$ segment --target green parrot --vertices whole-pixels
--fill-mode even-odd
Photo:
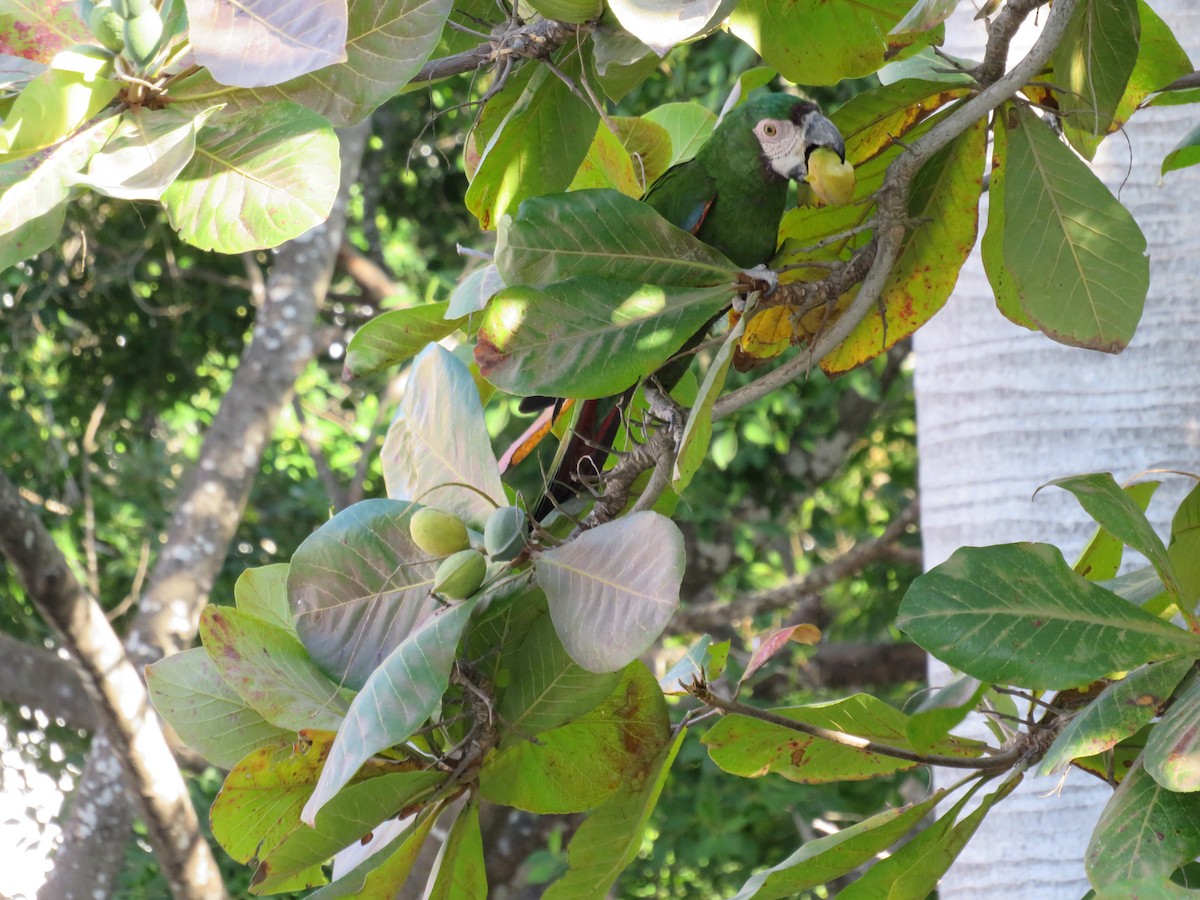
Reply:
[[[734,263],[761,277],[754,269],[764,266],[776,251],[778,230],[785,208],[789,180],[803,180],[808,173],[808,158],[818,147],[833,150],[844,163],[845,144],[835,125],[821,114],[816,104],[787,94],[768,93],[743,103],[726,114],[694,157],[669,169],[650,187],[643,199],[667,220],[725,254]],[[535,516],[539,519],[579,489],[580,476],[599,472],[620,424],[620,411],[632,390],[619,397],[585,401],[561,463]],[[715,318],[689,340],[675,360],[656,373],[656,380],[667,391],[679,381],[690,360],[688,352],[702,340]]]

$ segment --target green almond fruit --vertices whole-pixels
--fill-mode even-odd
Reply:
[[[507,562],[517,557],[526,548],[527,520],[525,512],[517,506],[498,507],[489,517],[484,528],[484,548],[490,558],[500,562]]]
[[[454,553],[441,563],[435,575],[433,590],[450,598],[460,600],[468,598],[478,590],[482,583],[486,573],[487,563],[483,554],[473,548]]]
[[[435,557],[443,557],[469,548],[469,539],[466,527],[460,519],[452,514],[426,506],[414,513],[410,519],[409,531],[413,542],[421,549]]]
[[[104,48],[114,51],[120,52],[124,46],[124,20],[110,4],[97,4],[92,10],[88,19],[88,26],[91,32]]]
[[[149,12],[123,21],[125,45],[124,51],[138,66],[145,66],[152,60],[158,48],[163,35],[163,22],[156,10],[151,9]]]
[[[153,9],[153,4],[152,0],[111,0],[112,5],[123,19],[132,19],[147,13]]]
[[[529,0],[529,5],[546,18],[568,23],[580,24],[597,18],[604,10],[603,0]]]

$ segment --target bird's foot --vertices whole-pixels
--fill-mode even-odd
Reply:
[[[759,291],[764,297],[769,296],[776,290],[779,285],[778,273],[764,265],[760,265],[739,272],[739,285],[744,287],[746,291]]]

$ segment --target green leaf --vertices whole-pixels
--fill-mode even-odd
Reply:
[[[911,746],[919,752],[929,752],[976,707],[989,687],[970,676],[959,676],[941,688],[926,696],[918,708],[911,714],[905,729],[906,736]]]
[[[664,747],[655,762],[642,777],[626,782],[621,790],[594,813],[579,827],[568,846],[569,871],[543,894],[543,900],[592,900],[597,897],[605,896],[620,874],[634,859],[641,848],[645,826],[656,805],[672,764],[687,733],[687,729],[681,728],[673,741]]]
[[[696,400],[691,408],[680,439],[672,475],[672,488],[678,495],[684,491],[700,468],[707,456],[712,433],[712,415],[713,407],[724,386],[728,372],[750,316],[750,310],[745,310],[734,327],[727,332],[720,348],[710,364],[700,385]]]
[[[1140,24],[1137,58],[1123,95],[1106,130],[1110,134],[1118,130],[1150,95],[1192,71],[1191,62],[1169,27],[1150,7],[1144,0],[1137,1]],[[1070,133],[1072,142],[1086,158],[1091,159],[1106,133],[1093,137],[1083,132],[1074,130]]]
[[[211,661],[227,684],[273,725],[293,731],[309,728],[330,731],[338,730],[349,704],[338,688],[314,663],[296,637],[247,613],[235,609],[210,605],[201,612],[200,635]]]
[[[292,618],[287,596],[287,579],[290,568],[288,564],[274,564],[244,570],[235,583],[234,592],[236,608],[296,637],[296,628]]]
[[[1095,147],[1077,140],[1077,136],[1094,139],[1107,133],[1114,122],[1118,105],[1125,93],[1138,56],[1140,25],[1137,0],[1104,0],[1104,2],[1084,2],[1077,6],[1065,33],[1052,56],[1053,82],[1056,87],[1059,110],[1067,138],[1090,159]]]
[[[1167,590],[1175,597],[1180,596],[1180,587],[1164,545],[1134,498],[1121,489],[1110,473],[1095,473],[1056,479],[1047,484],[1063,488],[1073,494],[1087,513],[1103,528],[1132,548],[1143,554],[1154,566]]]
[[[682,535],[674,522],[656,513],[643,510],[588,530],[567,543],[538,555],[534,561],[538,582],[545,592],[553,622],[568,654],[584,668],[596,673],[620,670],[643,654],[660,635],[678,605],[685,555]]]
[[[1097,531],[1074,566],[1075,571],[1091,581],[1107,581],[1116,577],[1123,557],[1124,541],[1102,526]],[[1144,513],[1160,482],[1146,481],[1125,486],[1121,489],[1139,510]]]
[[[196,114],[182,114],[170,108],[153,111],[143,109],[129,110],[124,113],[116,130],[100,152],[91,158],[86,175],[76,177],[74,181],[109,196],[122,199],[158,200],[191,159],[195,151],[197,132],[220,107],[212,106]]]
[[[970,93],[967,86],[948,85],[943,82],[912,78],[872,88],[857,94],[836,110],[831,118],[846,142],[846,159],[858,166],[891,147],[909,130],[948,103]]]
[[[505,286],[504,282],[494,264],[487,264],[471,272],[462,278],[454,289],[445,309],[445,318],[450,319],[461,319],[485,308],[491,297]]]
[[[844,875],[869,862],[917,826],[945,796],[945,791],[938,791],[924,801],[901,808],[891,809],[827,836],[805,842],[795,853],[776,865],[752,876],[730,900],[785,900]]]
[[[714,762],[725,771],[741,777],[760,777],[773,772],[795,782],[807,784],[861,780],[914,768],[918,763],[815,737],[778,725],[742,715],[726,715],[704,735],[702,740]],[[839,700],[772,710],[776,715],[902,749],[912,750],[905,735],[908,716],[867,694],[856,694]],[[977,744],[955,740],[941,740],[935,746],[936,752],[970,757],[978,754]]]
[[[479,674],[496,685],[499,701],[513,679],[512,670],[517,661],[518,650],[526,635],[539,619],[548,615],[544,593],[536,587],[529,588],[533,573],[527,573],[523,577],[484,595],[486,600],[481,601],[481,610],[469,624],[464,641],[463,657],[474,661]]]
[[[1194,662],[1191,658],[1185,657],[1140,667],[1121,680],[1108,686],[1091,702],[1072,717],[1045,755],[1038,770],[1038,775],[1047,775],[1062,771],[1073,759],[1096,755],[1110,749],[1149,723],[1158,713]],[[1158,735],[1161,725],[1152,732]]]
[[[345,62],[291,80],[280,85],[223,92],[220,99],[241,108],[250,108],[280,100],[287,100],[310,109],[340,127],[356,124],[394,95],[416,75],[438,43],[454,0],[349,0]],[[200,74],[173,86],[172,94],[179,102],[225,89],[206,69]]]
[[[1200,679],[1193,677],[1176,696],[1173,704],[1150,734],[1144,756],[1145,770],[1159,784],[1172,792],[1200,792]]]
[[[283,100],[237,113],[216,115],[197,134],[195,154],[161,198],[171,223],[184,240],[202,249],[231,253],[274,247],[300,235],[327,218],[339,185],[338,139],[328,121],[313,111]]]
[[[345,3],[319,0],[309,4],[302,15],[288,3],[262,3],[238,16],[216,4],[197,4],[188,10],[188,39],[197,64],[208,68],[216,79],[226,85],[251,88],[272,86],[315,71],[346,62],[347,10]]]
[[[52,149],[17,160],[0,164],[0,271],[41,251],[52,244],[61,229],[70,192],[70,180],[103,145],[118,124],[118,118],[111,117],[68,139]]]
[[[861,0],[852,4],[831,4],[823,0],[799,0],[786,4],[765,0],[743,0],[730,17],[730,30],[760,53],[766,62],[788,79],[799,84],[830,85],[847,78],[855,78],[873,74],[891,57],[903,48],[941,42],[943,29],[939,27],[923,33],[889,34],[910,9],[913,0]]]
[[[488,892],[481,832],[480,827],[478,801],[473,797],[456,818],[440,850],[435,866],[436,875],[424,900],[486,900]]]
[[[821,360],[821,368],[828,373],[844,372],[883,352],[897,342],[908,337],[942,308],[957,282],[959,271],[974,247],[987,139],[986,123],[981,119],[927,162],[916,176],[909,200],[909,213],[915,218],[928,220],[907,232],[900,255],[884,287],[880,301],[884,306],[884,315],[867,315],[836,350]]]
[[[690,337],[732,300],[733,284],[704,288],[692,288],[602,279],[589,276],[569,279],[539,288],[524,286],[506,288],[493,299],[480,327],[475,356],[484,377],[498,387],[513,394],[598,398],[617,394],[660,368]]]
[[[589,189],[610,189],[634,198],[640,197],[646,187],[639,180],[632,158],[618,135],[614,134],[604,122],[597,126],[594,139],[567,190],[572,192]]]
[[[685,4],[665,3],[660,0],[608,0],[608,7],[626,30],[652,49],[661,57],[676,45],[716,27],[729,13],[737,0],[694,0]]]
[[[113,71],[113,55],[97,47],[82,46],[60,52],[53,59],[49,67],[33,78],[17,96],[0,125],[0,160],[7,161],[51,148],[71,135],[105,107],[119,92],[121,84],[109,78]]]
[[[1125,880],[1168,877],[1179,866],[1195,858],[1200,852],[1200,793],[1174,793],[1157,784],[1139,762],[1127,773],[1103,811],[1091,836],[1085,859],[1085,867],[1091,884],[1099,886]]]
[[[1153,660],[1200,653],[1200,638],[1157,618],[1077,575],[1066,563],[1058,549],[1050,545],[1026,543],[959,549],[945,562],[914,581],[901,604],[897,625],[931,654],[955,668],[986,682],[1018,685],[1035,690],[1057,690],[1084,684],[1113,671],[1130,669]]]
[[[387,311],[375,317],[360,328],[351,340],[347,349],[344,372],[347,377],[354,378],[375,374],[409,360],[428,345],[456,331],[462,322],[446,318],[449,303],[445,301],[410,308]]]
[[[625,668],[615,689],[599,705],[565,725],[540,733],[536,740],[513,744],[485,763],[480,776],[481,795],[490,801],[541,814],[578,812],[594,808],[641,778],[656,760],[668,740],[670,724],[665,700],[653,676],[641,662],[634,662]]]
[[[1014,117],[1011,103],[1006,102],[999,107],[993,119],[993,151],[988,192],[988,218],[986,230],[981,242],[981,256],[984,268],[995,296],[998,310],[1013,323],[1037,331],[1038,327],[1025,311],[1013,280],[1006,267],[1004,256],[1006,221],[1005,185],[1008,168],[1008,130],[1005,123]]]
[[[467,600],[442,610],[423,623],[386,658],[367,680],[347,711],[313,794],[302,812],[302,820],[313,825],[318,812],[350,781],[361,766],[376,753],[406,740],[432,715],[447,688],[457,645],[477,600]]]
[[[390,498],[413,500],[450,512],[462,518],[469,526],[480,528],[494,509],[507,504],[499,468],[492,450],[477,387],[467,366],[445,348],[431,343],[415,359],[400,407],[390,427],[382,451],[383,472]]]
[[[648,205],[614,191],[600,189],[528,199],[514,216],[501,221],[497,238],[496,263],[505,285],[546,284],[583,276],[667,286],[706,287],[733,283],[739,269],[719,252],[671,224]]]
[[[1173,518],[1170,541],[1167,552],[1180,585],[1179,602],[1193,608],[1200,597],[1200,486],[1196,486],[1182,501]]]
[[[287,833],[270,852],[254,855],[260,862],[252,879],[251,892],[258,894],[302,889],[323,884],[328,880],[320,865],[346,847],[358,841],[402,810],[431,796],[446,778],[445,773],[434,771],[389,773],[360,781],[345,788],[321,811],[315,829],[299,823],[290,808]],[[264,809],[258,809],[259,822],[265,813]]]
[[[292,740],[295,732],[271,725],[224,681],[203,648],[198,647],[165,657],[146,667],[147,686],[154,708],[185,744],[215,766],[229,769],[251,752],[264,747],[277,747]]]
[[[1196,126],[1164,157],[1160,171],[1164,175],[1168,172],[1190,167],[1200,162],[1200,126]]]
[[[1130,213],[1034,113],[1019,107],[1008,120],[1008,157],[1005,175],[1004,261],[1024,311],[1045,334],[1062,343],[1117,353],[1128,344],[1139,320],[1150,281],[1145,238]]]
[[[617,672],[598,676],[582,668],[572,661],[559,639],[549,615],[535,620],[514,654],[509,674],[510,682],[496,706],[496,713],[505,724],[508,733],[501,739],[501,748],[517,740],[525,741],[542,732],[562,725],[593,709],[612,692],[622,676]]]
[[[717,117],[709,110],[693,102],[675,102],[661,105],[644,114],[642,118],[663,127],[668,133],[671,144],[671,153],[668,168],[692,158],[708,139],[717,122]]]
[[[368,500],[349,506],[307,538],[293,555],[288,578],[288,593],[297,633],[312,658],[340,684],[357,689],[362,687],[382,661],[440,608],[430,593],[437,564],[411,541],[408,521],[419,505],[389,500]]]
[[[544,66],[538,66],[527,87],[488,142],[466,195],[466,204],[485,230],[493,228],[507,212],[516,209],[525,198],[563,191],[571,183],[591,144],[599,119],[595,109],[575,96],[557,75]],[[567,71],[578,69],[577,63]]]
[[[329,900],[352,897],[364,900],[394,898],[408,880],[420,852],[437,817],[437,810],[424,810],[414,819],[403,819],[386,822],[373,832],[366,846],[349,847],[339,853],[335,862],[340,866],[354,866],[345,874],[339,874],[337,879],[309,896],[307,900]],[[382,847],[371,846],[386,840]]]
[[[937,26],[947,19],[957,6],[960,0],[918,0],[902,20],[892,29],[891,34],[901,34],[911,32],[923,32]]]
[[[983,798],[978,807],[959,821],[958,817],[970,792],[947,814],[890,855],[874,864],[863,876],[839,893],[840,900],[867,900],[871,898],[925,898],[935,890],[938,882],[952,864],[993,806],[1009,795],[1022,778],[1016,777],[1002,784],[997,790]]]
[[[1085,896],[1084,900],[1129,900],[1129,898],[1144,898],[1144,900],[1183,900],[1200,897],[1200,891],[1189,890],[1165,877],[1128,880],[1103,885]]]

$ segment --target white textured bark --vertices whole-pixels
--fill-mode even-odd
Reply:
[[[1152,285],[1145,313],[1132,345],[1118,357],[1064,347],[1009,323],[997,311],[977,252],[968,263],[948,307],[916,336],[916,380],[922,528],[927,566],[938,565],[960,546],[1038,539],[1059,545],[1069,558],[1080,551],[1093,526],[1068,493],[1050,489],[1030,499],[1036,487],[1056,477],[1092,471],[1112,471],[1119,481],[1155,467],[1200,471],[1200,353],[1200,236],[1193,224],[1193,199],[1200,195],[1200,169],[1185,170],[1159,179],[1160,160],[1200,118],[1195,108],[1175,107],[1139,112],[1123,137],[1115,135],[1100,149],[1095,168],[1133,213],[1149,239]],[[939,888],[941,898],[1075,900],[1087,889],[1082,860],[1092,828],[1111,791],[1101,783],[1075,771],[1062,785],[1057,779],[1027,779],[1016,794],[991,813]],[[1195,61],[1200,58],[1200,8],[1191,0],[1159,0],[1153,4]],[[977,57],[984,37],[971,20],[972,4],[965,4],[951,21],[947,50]],[[1162,532],[1186,485],[1168,479],[1149,513]],[[930,679],[939,684],[947,680],[946,668],[934,662]]]

